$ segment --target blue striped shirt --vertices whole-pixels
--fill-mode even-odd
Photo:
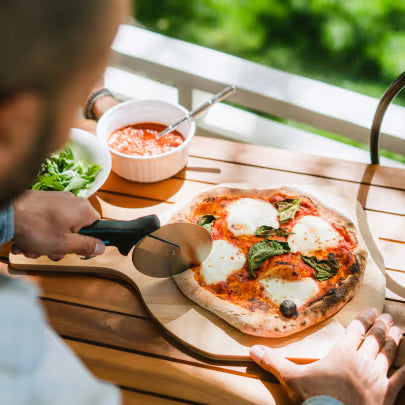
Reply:
[[[13,238],[14,234],[14,213],[12,204],[11,204],[7,206],[7,207],[0,210],[0,245],[11,240]]]

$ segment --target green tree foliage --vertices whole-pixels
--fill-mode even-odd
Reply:
[[[375,97],[380,98],[389,83],[405,69],[405,1],[401,0],[195,0],[134,0],[135,18],[147,28],[165,35],[219,50],[269,66],[319,80]],[[367,145],[343,137],[287,120],[277,119],[283,122],[355,146],[367,149]],[[382,155],[405,162],[405,157],[390,152],[382,151]],[[395,100],[405,106],[405,90]]]
[[[149,29],[171,36],[236,55],[260,63],[287,71],[311,77],[378,97],[389,82],[405,69],[405,3],[401,0],[199,0],[195,1],[179,0],[136,0],[136,18]]]

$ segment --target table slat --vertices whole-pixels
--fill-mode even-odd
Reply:
[[[356,183],[319,177],[297,173],[292,173],[256,167],[253,167],[218,161],[212,161],[201,158],[190,158],[187,168],[176,176],[189,180],[212,183],[229,183],[245,182],[255,184],[262,186],[266,184],[289,184],[298,186],[302,184],[309,184],[333,186],[337,193],[356,196],[360,193],[359,199],[363,206],[371,209],[398,214],[405,215],[405,192],[401,190],[372,186],[360,185]]]
[[[207,368],[214,369],[246,376],[274,381],[274,377],[267,373],[257,366],[249,362],[229,363],[229,364],[203,358],[196,355],[172,339],[165,336],[152,320],[131,317],[131,316],[97,310],[96,309],[79,307],[65,303],[42,300],[43,305],[48,315],[49,321],[56,332],[64,337],[83,340],[97,344],[112,347],[129,352],[136,352],[147,354]]]
[[[386,268],[401,271],[405,271],[405,243],[397,243],[384,240],[378,240],[378,245],[382,254],[384,258],[384,261]]]
[[[287,398],[280,384],[256,379],[219,371],[147,356],[136,354],[69,340],[65,340],[96,376],[105,380],[111,381],[116,384],[172,397],[207,404],[230,403],[236,405],[245,405],[249,404],[264,405],[274,404],[281,405],[288,404]]]
[[[44,298],[60,301],[112,311],[139,317],[150,318],[143,305],[137,293],[125,284],[119,281],[104,278],[75,274],[53,274],[49,273],[45,274],[31,274],[24,276],[22,271],[17,277],[13,272],[9,273],[6,265],[0,264],[0,273],[16,277],[23,278],[38,285],[41,289],[40,296]]]
[[[395,241],[405,242],[405,216],[399,215],[389,214],[389,213],[366,210],[367,219],[370,229],[373,233],[373,234],[379,238],[383,238],[388,239]]]
[[[122,405],[140,405],[138,404],[147,405],[183,405],[186,403],[191,403],[188,401],[181,401],[174,399],[165,398],[147,394],[134,391],[130,391],[125,389],[120,389],[122,401]]]
[[[231,141],[196,136],[192,141],[190,153],[192,156],[261,167],[330,178],[389,187],[393,187],[401,189],[405,189],[403,169],[374,165],[340,159],[336,159],[287,150],[268,147],[258,145],[239,143]]]
[[[371,186],[366,186],[344,181],[327,179],[301,174],[289,173],[280,171],[209,160],[200,158],[190,158],[188,166],[175,177],[161,182],[151,184],[133,183],[112,174],[102,188],[102,190],[119,193],[123,190],[129,195],[165,202],[180,202],[188,199],[193,195],[214,184],[223,183],[233,183],[242,182],[256,184],[260,186],[267,184],[288,184],[292,185],[311,184],[333,186],[338,194],[358,196],[364,207],[369,209],[401,215],[405,215],[405,192],[400,190]]]

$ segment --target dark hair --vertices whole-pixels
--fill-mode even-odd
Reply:
[[[79,67],[91,64],[101,50],[97,48],[96,36],[101,32],[103,20],[107,15],[107,6],[108,0],[0,0],[0,100],[20,90],[30,89],[45,93],[52,93],[61,87],[68,84],[69,79]]]

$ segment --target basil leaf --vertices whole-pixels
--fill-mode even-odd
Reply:
[[[201,226],[210,232],[211,232],[214,221],[218,218],[216,216],[209,214],[203,216],[198,219],[197,224]]]
[[[289,243],[275,240],[266,239],[256,243],[251,246],[248,255],[248,264],[249,270],[253,277],[256,277],[255,270],[260,266],[268,259],[275,256],[290,252]]]
[[[299,198],[297,199],[287,199],[280,201],[274,203],[273,205],[277,208],[280,222],[282,224],[294,218],[297,211],[299,210],[300,206],[301,199]]]
[[[263,225],[263,226],[258,227],[254,233],[254,236],[261,237],[271,237],[275,236],[282,237],[287,237],[291,234],[290,233],[284,229],[280,228],[279,229],[271,228],[273,227]]]
[[[321,281],[325,281],[336,275],[340,267],[339,261],[336,258],[334,254],[330,253],[328,259],[320,260],[313,256],[311,257],[301,255],[302,260],[308,265],[314,269],[314,276],[316,280]]]

